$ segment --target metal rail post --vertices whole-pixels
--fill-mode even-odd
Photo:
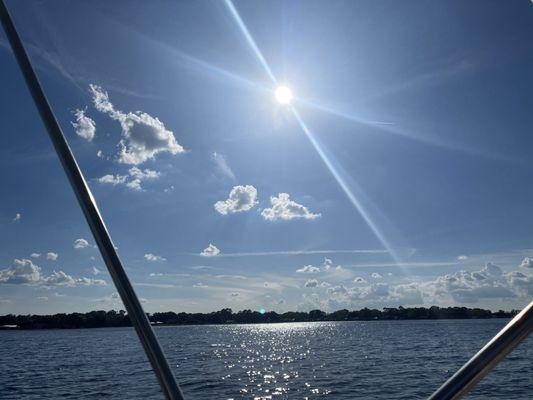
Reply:
[[[87,221],[102,256],[118,292],[124,304],[133,325],[144,348],[146,354],[158,379],[166,398],[173,400],[183,400],[183,396],[147,317],[122,265],[93,196],[48,102],[33,68],[6,6],[4,0],[0,0],[0,19],[6,34],[30,92],[58,156]]]
[[[509,353],[523,340],[533,331],[533,301],[517,315],[475,355],[435,392],[430,396],[428,400],[455,400],[463,397]]]

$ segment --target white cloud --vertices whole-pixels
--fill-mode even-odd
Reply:
[[[148,253],[144,255],[144,257],[145,259],[150,262],[162,262],[166,261],[166,258],[156,255],[149,253]]]
[[[320,272],[320,268],[310,265],[306,265],[301,268],[296,270],[296,273],[302,273],[311,274],[318,273]]]
[[[31,253],[30,257],[33,258],[38,258],[42,255],[39,253],[34,253],[36,252],[32,253]]]
[[[160,172],[148,169],[142,170],[136,167],[133,167],[128,170],[128,175],[116,175],[108,174],[101,177],[97,179],[98,182],[104,184],[110,184],[114,186],[119,185],[124,185],[129,188],[135,190],[139,191],[143,189],[141,185],[142,181],[150,181],[158,179],[160,176]]]
[[[468,256],[464,255],[459,255],[458,257],[457,255],[457,260],[460,261],[466,261],[468,258]]]
[[[304,286],[307,288],[316,288],[318,285],[319,284],[317,280],[315,279],[310,279],[308,280],[307,280]]]
[[[97,155],[98,158],[104,158],[104,156],[102,150],[98,150],[96,155]]]
[[[423,289],[428,292],[429,296],[437,299],[450,298],[457,302],[466,303],[474,303],[482,299],[501,298],[512,298],[527,290],[533,291],[533,281],[530,277],[515,274],[517,271],[508,274],[504,274],[501,268],[491,263],[487,263],[485,267],[480,270],[471,272],[465,271],[460,271],[442,276],[440,276],[434,281],[423,285]]]
[[[86,240],[82,238],[78,238],[80,239],[76,239],[74,243],[74,248],[76,249],[80,249],[85,248],[89,246],[89,242]]]
[[[77,135],[87,140],[87,141],[91,141],[94,139],[95,135],[96,128],[94,120],[93,120],[85,115],[85,110],[80,109],[76,109],[74,112],[75,118],[76,116],[76,121],[71,123],[75,130]]]
[[[220,254],[220,250],[214,245],[210,243],[200,254],[201,256],[208,257],[216,256]]]
[[[15,259],[12,267],[0,270],[0,283],[11,284],[23,284],[47,287],[65,286],[74,287],[80,285],[100,285],[104,286],[107,284],[104,280],[85,278],[75,278],[67,274],[63,271],[55,271],[51,274],[47,276],[43,275],[40,267],[36,265],[29,259]]]
[[[240,185],[233,187],[227,200],[219,201],[214,204],[214,208],[221,214],[225,215],[233,213],[248,211],[257,204],[257,191],[255,187],[251,185],[242,186]]]
[[[94,266],[91,268],[91,272],[93,275],[97,275],[102,274],[102,271],[98,268]]]
[[[155,157],[159,153],[167,152],[175,155],[185,151],[183,147],[177,143],[173,132],[166,129],[165,125],[157,118],[141,111],[125,113],[115,109],[109,98],[108,94],[99,86],[91,84],[89,88],[93,96],[93,102],[96,109],[106,114],[120,123],[122,130],[122,139],[119,143],[120,151],[118,155],[118,160],[120,163],[137,165]]]
[[[99,183],[110,184],[115,185],[122,184],[126,182],[127,176],[107,174],[97,179]]]
[[[533,268],[533,257],[525,257],[522,261],[520,265],[520,267],[525,268]]]
[[[291,200],[289,193],[279,193],[278,197],[272,196],[270,200],[272,207],[264,209],[261,214],[266,220],[275,221],[279,219],[284,220],[289,220],[302,218],[305,219],[315,219],[321,216],[321,214],[315,214],[310,212],[306,207]]]
[[[21,220],[22,216],[22,214],[20,213],[16,213],[14,218],[13,218],[12,222],[17,222]]]
[[[382,275],[376,272],[375,272],[371,274],[371,277],[374,279],[382,279]]]
[[[0,283],[21,284],[35,284],[41,281],[41,268],[34,264],[31,260],[27,259],[14,259],[14,265],[15,266],[0,270]]]
[[[48,260],[55,261],[58,259],[58,254],[54,252],[48,252],[46,256],[47,261]]]
[[[231,179],[231,180],[236,181],[236,177],[233,171],[227,162],[226,158],[221,154],[216,152],[213,152],[211,157],[217,168],[221,173]]]
[[[200,282],[197,283],[192,286],[195,288],[208,288],[209,286],[204,284]]]

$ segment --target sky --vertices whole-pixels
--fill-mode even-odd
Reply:
[[[398,306],[462,306],[509,310],[523,307],[533,298],[533,164],[531,154],[533,143],[533,5],[530,1],[410,2],[398,7],[391,1],[198,1],[192,2],[90,1],[7,2],[50,102],[98,204],[128,274],[147,311],[214,311],[222,308],[283,311]],[[69,312],[123,308],[2,32],[0,36],[0,101],[2,132],[0,151],[0,314]],[[294,98],[287,105],[276,101],[276,88],[289,87]]]

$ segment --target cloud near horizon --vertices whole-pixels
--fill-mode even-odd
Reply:
[[[201,256],[208,257],[212,257],[216,256],[220,254],[220,250],[214,245],[210,243],[200,254]]]
[[[28,259],[15,259],[12,267],[10,267],[0,270],[0,284],[21,284],[39,286],[50,288],[58,286],[65,286],[69,287],[82,286],[89,286],[94,285],[105,286],[108,284],[103,280],[83,277],[79,278],[75,278],[61,270],[52,272],[49,276],[42,274],[41,268]]]

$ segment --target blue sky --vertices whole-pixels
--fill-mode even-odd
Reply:
[[[411,2],[398,7],[392,2],[349,1],[283,2],[235,1],[161,2],[13,2],[8,3],[51,103],[94,194],[128,272],[147,310],[211,311],[222,307],[278,310],[356,308],[407,305],[461,305],[508,309],[524,306],[533,295],[532,164],[533,128],[533,8],[530,2]],[[1,93],[3,141],[0,151],[2,190],[0,212],[0,313],[58,312],[120,307],[116,293],[2,33],[0,39]],[[295,96],[290,105],[277,103],[274,92],[278,85],[288,85]]]

